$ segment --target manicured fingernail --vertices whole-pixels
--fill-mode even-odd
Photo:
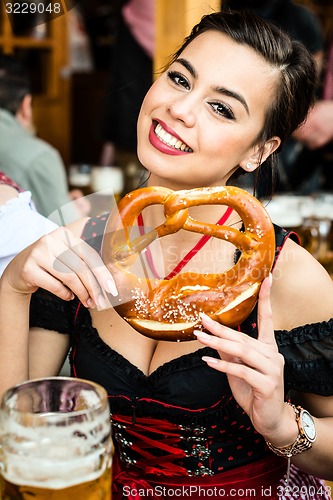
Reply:
[[[95,308],[95,304],[93,300],[90,298],[89,298],[86,303],[89,308]]]
[[[269,273],[268,280],[269,280],[269,284],[271,287],[273,278],[272,276],[272,273]]]
[[[203,355],[202,360],[208,363],[209,364],[216,365],[218,362],[219,361],[215,358],[204,356]]]
[[[199,315],[205,322],[213,325],[215,323],[214,320],[213,320],[206,314],[202,312]]]
[[[98,298],[97,302],[100,308],[105,309],[109,307],[109,305],[107,301],[103,295],[100,295]]]
[[[195,330],[194,329],[193,334],[200,337],[205,338],[212,337],[210,336],[204,332],[200,330]]]
[[[110,293],[114,296],[116,296],[118,295],[118,291],[116,287],[115,282],[113,280],[109,279],[106,284],[107,290]]]

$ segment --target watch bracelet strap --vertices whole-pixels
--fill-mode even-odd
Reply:
[[[296,439],[292,444],[285,447],[276,447],[270,443],[267,439],[265,439],[267,446],[272,451],[277,455],[282,456],[286,458],[289,458],[293,456],[301,453],[311,448],[312,444],[305,436],[301,434],[300,430],[299,428],[299,433]],[[302,407],[296,406],[288,401],[287,404],[292,407],[295,413],[296,417],[297,424],[299,425],[299,416],[302,410]]]
[[[311,448],[312,446],[312,442],[308,441],[305,436],[302,435],[299,429],[299,433],[296,439],[292,444],[285,447],[279,448],[272,445],[265,437],[266,444],[271,451],[277,455],[286,458],[288,461],[287,470],[284,481],[285,481],[285,486],[289,485],[290,475],[291,457],[301,453]],[[291,403],[287,402],[291,406],[292,406],[295,412],[296,418],[298,424],[298,418],[302,409],[301,407],[297,407]]]
[[[280,448],[276,447],[270,443],[266,438],[265,440],[268,448],[272,451],[277,455],[282,456],[288,458],[301,453],[311,448],[313,444],[305,439],[299,434],[296,439],[292,444],[285,447]]]
[[[299,454],[311,448],[312,447],[312,443],[306,440],[299,434],[296,439],[291,445],[281,448],[276,447],[272,445],[269,441],[265,439],[268,448],[272,451],[277,455],[281,456],[287,459],[288,463],[287,464],[287,469],[284,480],[285,486],[289,486],[290,476],[291,460],[292,456]]]

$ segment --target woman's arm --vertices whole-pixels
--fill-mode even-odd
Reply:
[[[305,324],[328,320],[333,314],[333,283],[329,276],[313,258],[301,248],[291,242],[286,245],[275,269],[270,301],[270,289],[269,278],[264,281],[260,292],[258,308],[258,338],[254,339],[247,335],[223,326],[204,316],[202,320],[204,326],[214,335],[207,335],[199,331],[197,337],[201,343],[218,351],[221,359],[203,357],[209,366],[227,374],[230,387],[236,400],[249,416],[256,430],[276,447],[281,448],[291,445],[297,439],[298,429],[294,409],[284,401],[284,359],[278,350],[273,329],[289,329]],[[308,394],[302,396],[304,405],[314,416],[317,433],[317,438],[311,449],[294,456],[292,460],[300,469],[329,480],[333,480],[333,397],[321,397]]]
[[[113,278],[96,251],[78,237],[85,221],[70,228],[60,228],[39,240],[21,252],[7,267],[0,281],[0,394],[9,387],[15,384],[27,379],[36,374],[36,368],[29,363],[29,310],[31,294],[41,287],[49,291],[64,300],[72,300],[76,294],[85,307],[109,307],[106,292],[116,295],[116,291]],[[53,356],[55,365],[61,363],[64,355],[63,340],[59,334],[59,339],[54,342]],[[38,359],[39,354],[34,349],[33,359]],[[44,349],[41,343],[40,350]]]
[[[17,293],[10,286],[4,274],[0,281],[0,396],[11,386],[21,382],[29,378],[28,371],[28,347],[29,315],[30,295]]]
[[[311,324],[328,320],[333,317],[333,281],[323,267],[304,249],[292,241],[288,239],[276,266],[276,287],[272,291],[272,304],[280,318],[285,311],[287,317],[287,330],[307,323]],[[292,397],[292,402],[300,405],[307,409],[314,417],[317,433],[317,437],[312,449],[295,456],[292,461],[301,469],[308,473],[322,477],[329,480],[333,480],[333,396],[325,397],[309,393],[299,393]]]
[[[273,283],[271,293],[271,301],[273,313],[274,328],[277,330],[290,330],[295,327],[309,323],[315,323],[328,320],[333,317],[333,282],[331,278],[324,268],[312,257],[310,253],[288,238],[281,252],[273,272]]]
[[[38,378],[48,376],[55,376],[59,375],[68,354],[70,345],[69,335],[64,334],[60,334],[56,331],[52,331],[34,327],[29,330],[29,378]]]
[[[331,481],[333,480],[333,402],[333,396],[329,397],[325,397],[308,393],[297,393],[292,399],[294,404],[300,405],[308,410],[314,418],[317,433],[317,437],[312,449],[294,457],[293,463],[306,472],[313,475],[318,476]]]
[[[4,204],[8,201],[19,196],[19,194],[17,190],[13,187],[9,185],[4,184],[0,184],[0,205]]]

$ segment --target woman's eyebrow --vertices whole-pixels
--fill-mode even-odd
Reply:
[[[237,100],[242,104],[246,111],[249,116],[249,109],[246,101],[243,96],[238,93],[224,87],[216,86],[215,88],[215,86],[211,88],[213,91],[229,97],[233,98]],[[186,68],[193,78],[197,79],[198,75],[195,69],[189,61],[183,58],[179,58],[174,61],[179,63]]]
[[[198,75],[196,71],[192,65],[189,61],[183,58],[179,58],[174,61],[177,62],[184,66],[189,72],[192,76],[193,78],[197,79]]]
[[[246,100],[238,93],[224,87],[213,87],[213,90],[218,93],[228,96],[237,100],[243,105],[248,115],[249,115],[249,109]]]

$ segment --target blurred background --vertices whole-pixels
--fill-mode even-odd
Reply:
[[[32,83],[34,119],[37,134],[58,149],[69,173],[69,167],[76,164],[99,165],[104,143],[107,138],[107,129],[116,127],[116,118],[109,114],[105,108],[111,91],[117,88],[117,70],[114,66],[114,59],[117,55],[117,39],[120,26],[119,20],[122,9],[132,2],[117,0],[82,0],[75,2],[60,2],[62,15],[46,12],[47,5],[57,3],[46,0],[39,0],[38,5],[45,4],[45,11],[30,15],[32,23],[36,22],[35,26],[27,27],[27,16],[6,13],[7,2],[1,2],[0,19],[0,53],[16,55],[28,68]],[[153,57],[153,66],[155,70],[161,67],[166,59],[189,28],[203,13],[220,7],[221,2],[215,1],[206,2],[195,0],[155,0],[145,3],[146,7],[151,4],[152,13],[147,14],[148,22],[153,15],[154,52]],[[333,0],[294,0],[293,3],[300,4],[313,11],[320,22],[324,39],[328,39],[333,25]],[[281,3],[285,0],[274,0],[266,3]],[[132,152],[133,145],[129,144],[129,152]],[[251,4],[251,0],[248,0],[242,4]]]
[[[250,9],[280,25],[295,38],[303,41],[314,55],[318,64],[318,106],[314,115],[314,128],[320,123],[320,130],[314,133],[310,126],[301,131],[292,139],[279,163],[279,176],[274,203],[267,201],[267,206],[279,224],[301,230],[309,248],[333,274],[333,232],[332,228],[333,204],[333,0],[203,0],[89,0],[69,1],[29,0],[25,2],[0,2],[0,55],[12,56],[24,66],[31,81],[33,133],[57,150],[63,163],[68,188],[73,199],[103,191],[105,196],[96,197],[93,206],[82,205],[82,214],[96,214],[108,210],[109,196],[112,192],[118,200],[122,194],[145,184],[145,173],[136,156],[136,121],[142,99],[153,79],[190,29],[205,13],[225,8]],[[0,168],[15,180],[15,171],[6,172],[6,165],[2,165],[0,152]],[[245,189],[251,189],[251,180],[244,184]],[[26,13],[21,12],[24,4]]]

